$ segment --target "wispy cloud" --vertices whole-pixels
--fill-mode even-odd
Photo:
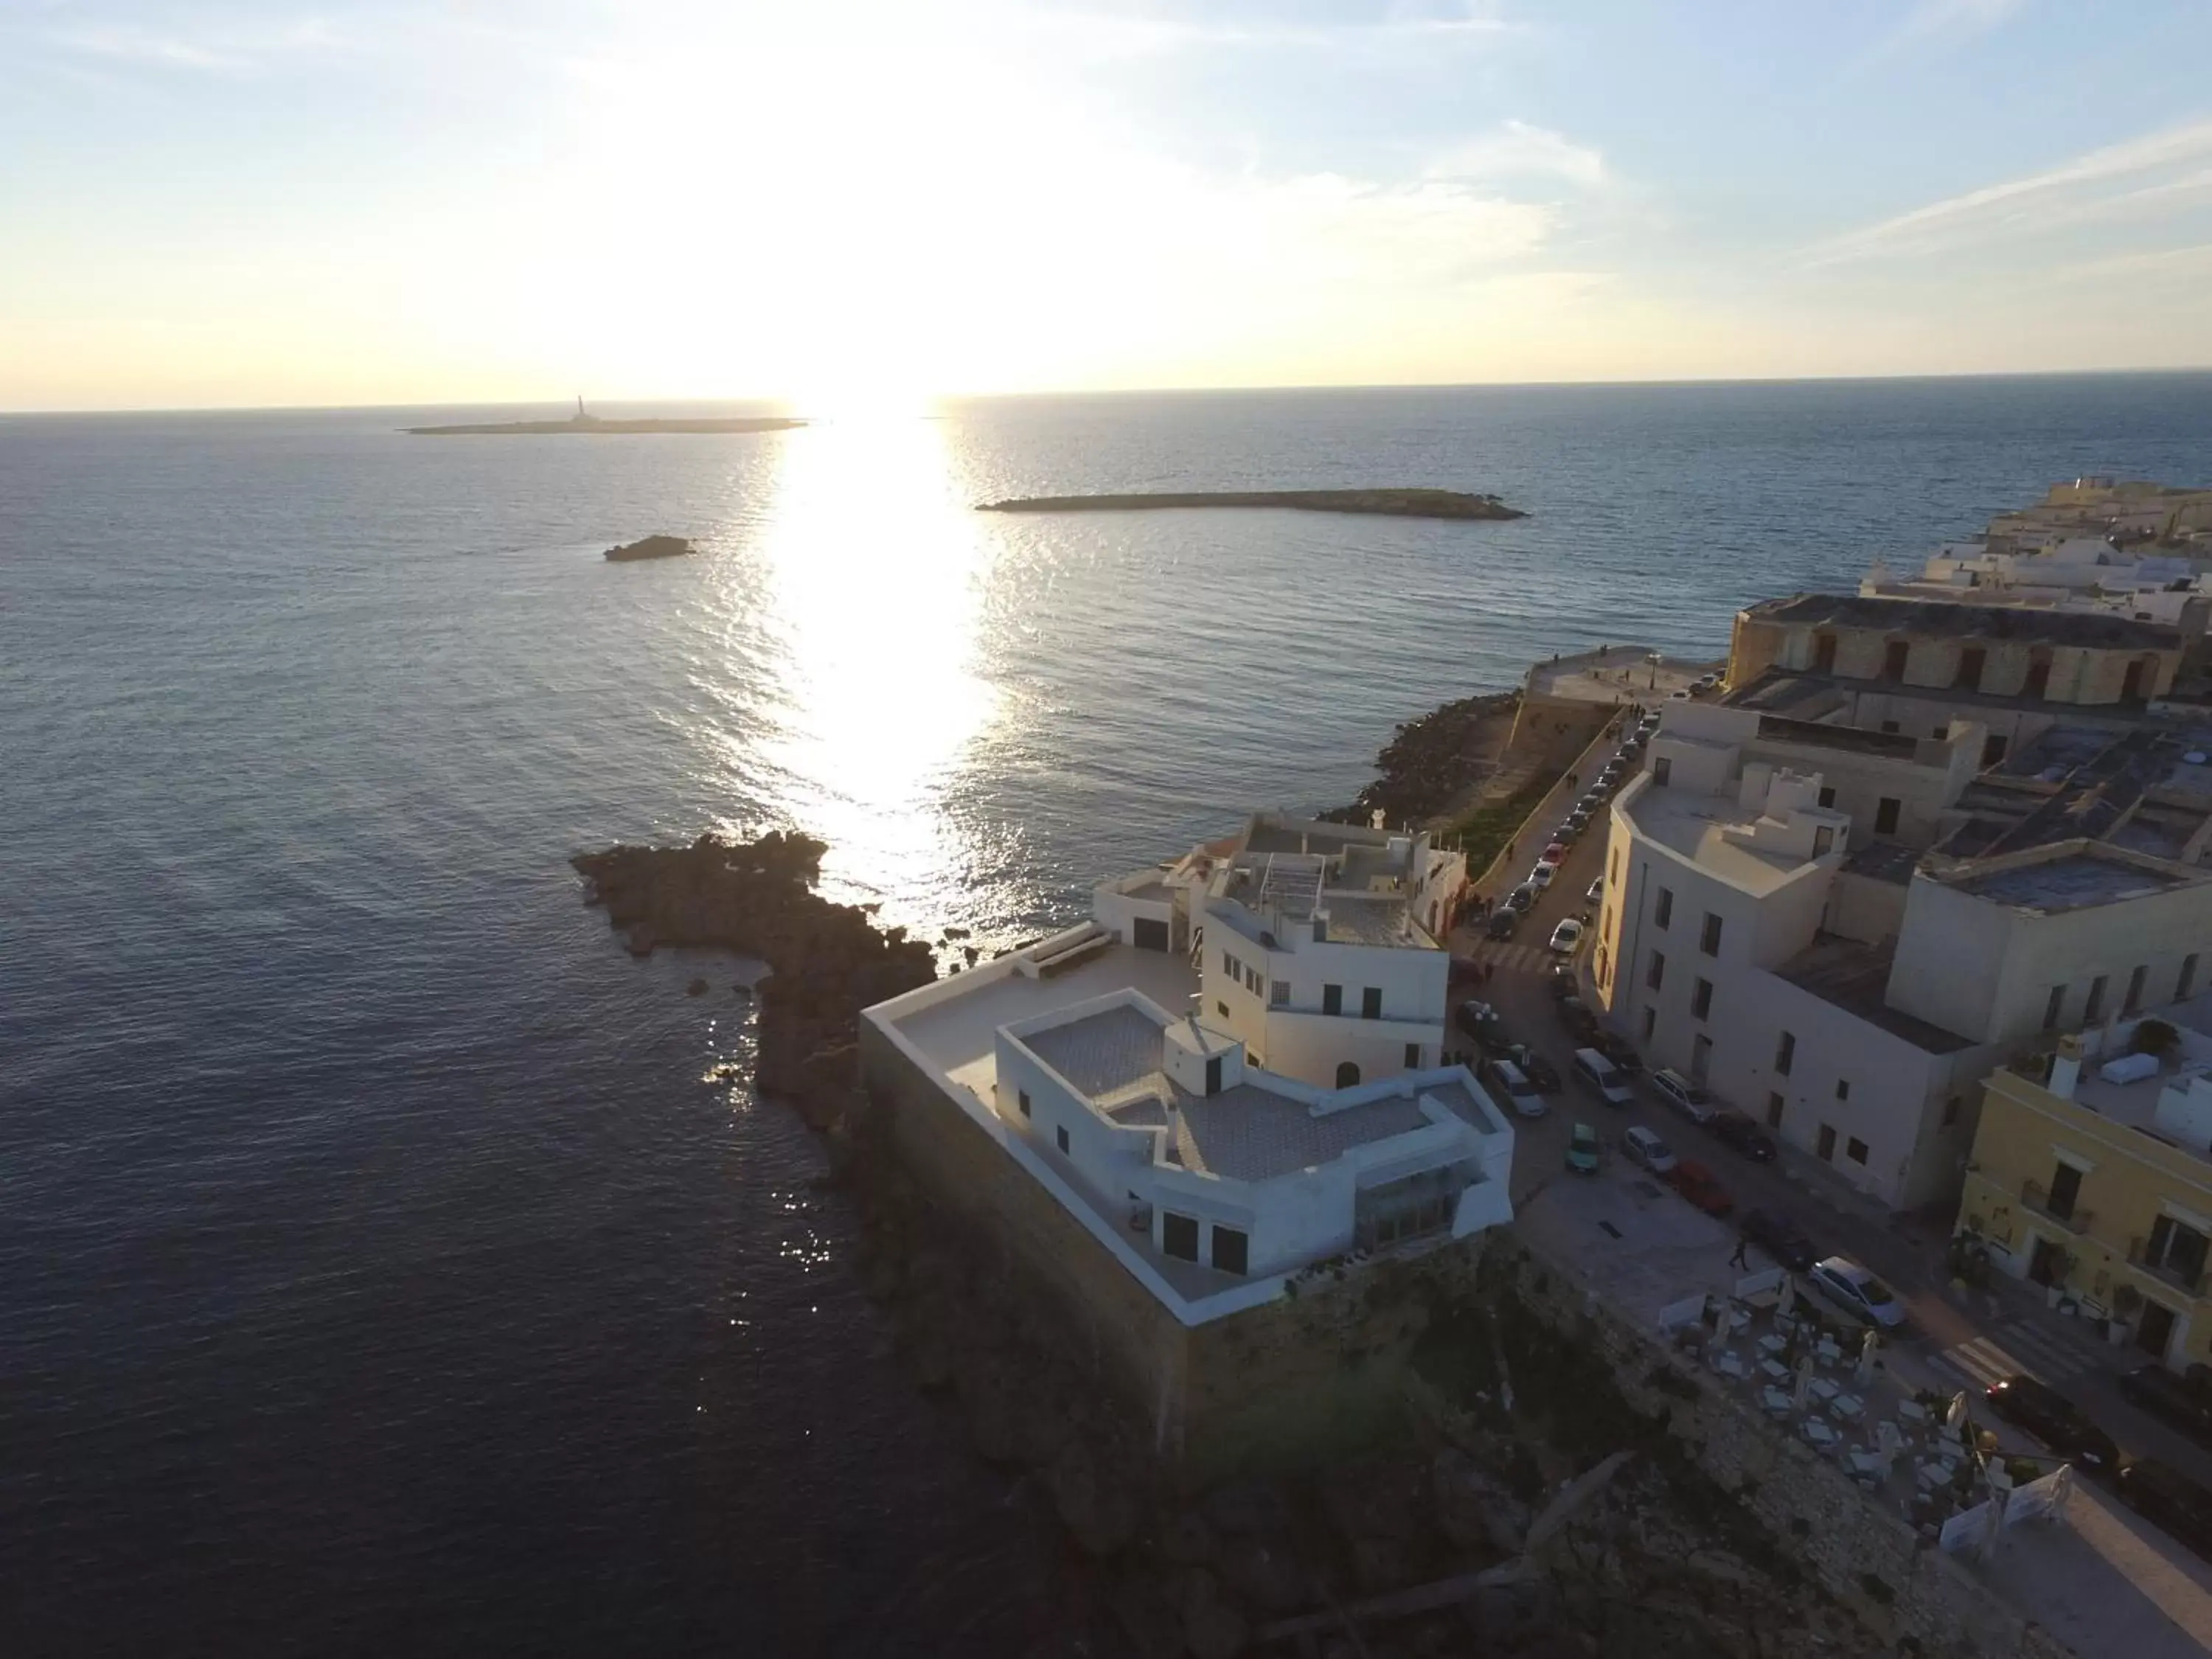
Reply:
[[[57,31],[52,37],[52,44],[65,50],[100,58],[185,70],[226,72],[246,68],[249,60],[240,54],[178,34],[161,33],[133,24],[104,24]]]
[[[1834,239],[1816,250],[1809,263],[1818,264],[1873,258],[1911,255],[2013,235],[2063,228],[2088,220],[2171,206],[2175,198],[2212,190],[2212,170],[2188,165],[2212,156],[2212,118],[2204,118],[2086,153],[2055,167],[1948,198]]]
[[[2212,280],[2212,242],[2129,254],[2079,262],[2057,268],[2051,275],[2059,281],[2100,282],[2120,278],[2151,281],[2175,279]]]
[[[1909,54],[1916,50],[1960,44],[2003,26],[2025,8],[2025,0],[1924,0],[1893,29],[1878,41],[1861,62],[1869,64]]]
[[[1069,12],[1016,12],[1013,21],[1042,33],[1078,38],[1091,50],[1129,56],[1191,50],[1265,47],[1342,50],[1365,46],[1474,44],[1519,31],[1520,27],[1479,4],[1427,9],[1395,9],[1378,18],[1313,22],[1277,19],[1211,19],[1130,15],[1096,9]]]
[[[1427,179],[1477,180],[1559,179],[1587,188],[1604,184],[1607,176],[1603,155],[1595,149],[1575,143],[1559,131],[1510,119],[1498,131],[1462,143],[1434,157],[1423,170]]]

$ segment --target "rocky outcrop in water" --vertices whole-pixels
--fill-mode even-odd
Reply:
[[[609,562],[633,562],[689,556],[698,552],[696,545],[687,538],[666,534],[653,534],[635,542],[608,549],[604,556]]]
[[[933,957],[927,945],[907,939],[902,929],[878,930],[859,907],[831,903],[813,891],[827,844],[803,835],[771,832],[747,843],[703,835],[689,846],[665,848],[623,845],[571,860],[635,955],[647,955],[659,946],[718,948],[767,962],[772,972],[752,988],[760,1006],[757,1087],[763,1094],[799,1103],[852,1086],[859,1010],[935,979]]]
[[[979,504],[978,510],[994,512],[1086,512],[1214,507],[1279,508],[1386,516],[1469,520],[1516,520],[1527,515],[1502,503],[1497,496],[1428,488],[1382,488],[1358,489],[1239,491],[1149,492],[1015,498]]]

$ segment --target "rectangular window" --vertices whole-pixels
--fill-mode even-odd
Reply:
[[[1694,982],[1692,1011],[1693,1017],[1701,1020],[1709,1018],[1711,1005],[1713,987],[1711,981],[1699,977]]]
[[[2083,1010],[2084,1024],[2095,1024],[2102,1017],[2108,976],[2100,975],[2093,980]]]
[[[1224,972],[1234,975],[1237,970],[1237,962],[1232,954],[1224,949],[1222,953],[1222,965]]]
[[[1846,1157],[1863,1166],[1867,1162],[1868,1150],[1866,1143],[1856,1138],[1850,1138],[1846,1144]]]
[[[2199,957],[2198,953],[2190,953],[2183,961],[2178,975],[2174,996],[2176,1000],[2185,1000],[2192,994],[2198,969]]]
[[[1901,681],[1905,677],[1909,659],[1910,647],[1909,641],[1895,641],[1888,643],[1886,649],[1882,678],[1893,681]]]
[[[1225,1002],[1218,1000],[1216,1006],[1218,1016],[1225,1019],[1229,1017],[1230,1011]]]
[[[1786,1076],[1790,1073],[1794,1062],[1795,1043],[1794,1034],[1785,1030],[1779,1034],[1773,1068],[1778,1074]]]
[[[1421,1048],[1419,1043],[1409,1043],[1404,1046],[1404,1066],[1409,1070],[1419,1070],[1422,1064]]]
[[[2140,1007],[2148,973],[2147,965],[2138,965],[2131,973],[2123,1006],[2123,1014],[2133,1015]]]
[[[1658,890],[1654,911],[1654,922],[1658,928],[1666,929],[1670,926],[1674,896],[1671,889],[1662,887]]]
[[[1059,1126],[1055,1131],[1056,1144],[1060,1152],[1066,1154],[1070,1150],[1070,1139],[1067,1129],[1065,1126]]]
[[[1942,1127],[1948,1127],[1954,1124],[1960,1116],[1962,1107],[1962,1097],[1954,1094],[1947,1098],[1941,1120]]]
[[[2048,1030],[2057,1028],[2061,1020],[2067,987],[2063,984],[2052,986],[2050,991],[2042,1023],[2042,1030]]]
[[[1875,834],[1886,836],[1894,834],[1897,830],[1901,808],[1901,800],[1896,798],[1882,797],[1878,800],[1875,827]]]
[[[1668,786],[1671,769],[1671,757],[1662,756],[1653,758],[1650,769],[1655,786],[1663,787]]]
[[[1840,1102],[1848,1100],[1850,1097],[1850,1084],[1848,1079],[1838,1079],[1835,1090],[1835,1098]]]
[[[1985,663],[1985,650],[1981,647],[1966,647],[1962,649],[1954,684],[1959,689],[1979,690]]]
[[[1820,1127],[1816,1146],[1817,1155],[1825,1161],[1832,1162],[1837,1139],[1837,1131],[1832,1126],[1823,1123]]]
[[[1243,1276],[1248,1272],[1249,1253],[1249,1235],[1243,1231],[1215,1224],[1212,1231],[1212,1264],[1216,1269]]]
[[[1656,1010],[1648,1006],[1642,1010],[1642,1036],[1644,1042],[1648,1042],[1652,1039],[1656,1028]]]
[[[1651,952],[1646,976],[1647,988],[1656,990],[1662,987],[1665,959],[1662,952],[1655,950]]]
[[[1021,1115],[1026,1118],[1033,1116],[1031,1098],[1026,1091],[1018,1091],[1018,1109]]]
[[[1608,876],[1608,885],[1618,886],[1620,879],[1620,852],[1616,847],[1609,854]]]
[[[1276,979],[1270,985],[1270,1006],[1287,1006],[1291,999],[1291,988],[1289,981]]]
[[[1818,804],[1821,808],[1831,809],[1834,807],[1836,797],[1836,788],[1832,786],[1823,786],[1819,793]]]
[[[1194,1262],[1198,1260],[1199,1224],[1194,1218],[1173,1212],[1162,1212],[1162,1247],[1164,1254],[1172,1257]]]
[[[1706,913],[1704,919],[1700,939],[1700,950],[1703,954],[1717,957],[1722,938],[1723,919],[1716,914]]]
[[[1767,1098],[1765,1121],[1769,1127],[1778,1127],[1782,1122],[1785,1109],[1784,1097],[1780,1092],[1770,1092]]]
[[[1340,1015],[1342,1011],[1342,986],[1325,983],[1323,991],[1322,1011],[1325,1015]]]
[[[1981,765],[1985,768],[1995,765],[2002,760],[2007,750],[2008,742],[2004,735],[1990,734],[1985,738],[1981,757]]]
[[[1382,1011],[1382,994],[1380,988],[1363,988],[1361,1017],[1370,1020],[1381,1018]]]

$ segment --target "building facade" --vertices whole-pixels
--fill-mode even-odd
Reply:
[[[2194,955],[2158,988],[2184,1000],[2063,1036],[2053,1049],[1990,1077],[1960,1205],[1958,1231],[1986,1246],[1997,1269],[2048,1286],[2054,1301],[2069,1301],[2114,1336],[2177,1370],[2212,1361],[2212,1288],[2206,1273],[2212,1246],[2212,997],[2203,996]]]

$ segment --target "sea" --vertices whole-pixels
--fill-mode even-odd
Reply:
[[[1195,393],[981,400],[753,435],[421,438],[400,427],[547,411],[400,409],[0,418],[0,1654],[27,1655],[1014,1655],[1048,1650],[1099,1609],[1029,1483],[969,1454],[952,1411],[918,1392],[850,1267],[854,1232],[805,1130],[714,1069],[750,1055],[750,963],[624,955],[567,860],[601,845],[796,826],[829,841],[825,889],[933,939],[953,925],[990,950],[1080,915],[1091,883],[1231,830],[1251,807],[1320,808],[1351,799],[1396,724],[1449,698],[1511,685],[1531,659],[1613,642],[1716,658],[1740,605],[1798,589],[1845,588],[2081,472],[2212,483],[2212,374]],[[1497,492],[1528,517],[1477,524],[1243,510],[1034,516],[978,514],[975,502],[1021,494],[1415,484]],[[696,538],[699,557],[615,566],[602,550],[654,531]]]

